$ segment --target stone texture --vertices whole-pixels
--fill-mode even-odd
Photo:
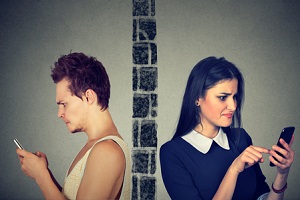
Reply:
[[[153,120],[143,120],[142,123],[141,128],[141,132],[140,139],[141,147],[157,147],[157,125],[155,121]]]

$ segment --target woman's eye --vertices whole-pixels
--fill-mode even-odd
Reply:
[[[219,96],[219,98],[221,101],[225,101],[226,100],[226,96]]]

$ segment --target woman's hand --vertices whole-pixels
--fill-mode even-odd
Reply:
[[[47,158],[45,154],[41,152],[32,153],[25,150],[23,150],[17,149],[16,152],[18,154],[21,166],[23,173],[32,178],[35,179],[40,176],[42,176],[46,171],[48,174],[48,165]]]
[[[272,150],[270,152],[271,156],[269,158],[272,163],[276,165],[279,173],[282,174],[287,174],[289,171],[290,167],[292,164],[294,160],[294,152],[291,147],[293,143],[294,139],[294,135],[293,134],[290,144],[288,144],[282,139],[279,140],[279,141],[283,146],[285,148],[280,148],[280,147],[276,145],[272,146]],[[282,156],[277,153],[278,152],[283,155]],[[277,161],[273,158],[274,156],[277,160]]]
[[[269,154],[270,150],[267,149],[262,147],[254,146],[250,145],[252,146],[247,147],[233,162],[230,169],[237,173],[241,173],[243,170],[252,166],[258,162],[262,163],[263,162],[264,162],[263,156],[262,154],[264,153]]]

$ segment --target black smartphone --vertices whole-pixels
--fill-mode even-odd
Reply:
[[[21,145],[19,141],[15,138],[14,141],[17,147],[20,149],[24,150],[23,146]]]
[[[277,145],[278,146],[282,148],[284,148],[282,144],[279,141],[281,137],[285,142],[289,144],[290,142],[295,129],[295,127],[285,127],[282,131],[278,140]],[[270,166],[272,167],[276,166],[271,162],[270,161]],[[284,156],[281,153],[277,152],[280,156]],[[277,159],[273,157],[276,161],[277,161]]]

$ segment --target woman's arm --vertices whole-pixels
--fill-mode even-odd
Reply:
[[[275,177],[275,179],[272,185],[272,189],[268,195],[268,199],[280,200],[283,199],[284,195],[284,189],[287,183],[287,180],[290,168],[294,160],[294,152],[291,147],[294,140],[294,134],[291,141],[289,145],[282,139],[280,139],[280,143],[283,145],[284,149],[279,147],[276,145],[273,146],[271,151],[270,152],[271,156],[269,157],[270,161],[276,165],[278,171]],[[283,190],[282,192],[276,193],[275,194],[274,189],[277,190]],[[282,154],[284,156],[283,157],[279,155],[276,151]],[[279,161],[277,161],[272,157],[274,157]]]
[[[61,192],[60,191],[56,184],[57,183],[55,179],[53,180],[54,177],[51,174],[51,172],[49,172],[47,159],[45,154],[38,152],[35,154],[28,152],[24,150],[17,149],[16,151],[19,156],[22,171],[28,176],[34,179],[40,188],[43,194],[45,199],[55,199],[60,200],[65,198]]]
[[[172,200],[180,200],[185,199],[194,200],[198,200],[202,199],[200,193],[196,187],[192,176],[186,168],[183,162],[173,146],[168,144],[162,146],[160,150],[160,158],[161,170],[163,181],[168,193]]]
[[[228,199],[228,200],[232,199],[233,194],[235,189],[238,176],[243,170],[250,167],[259,162],[264,162],[263,158],[262,153],[269,153],[269,150],[265,148],[254,146],[251,145],[244,150],[233,162],[227,171],[215,195],[213,199],[220,199],[224,200]]]

